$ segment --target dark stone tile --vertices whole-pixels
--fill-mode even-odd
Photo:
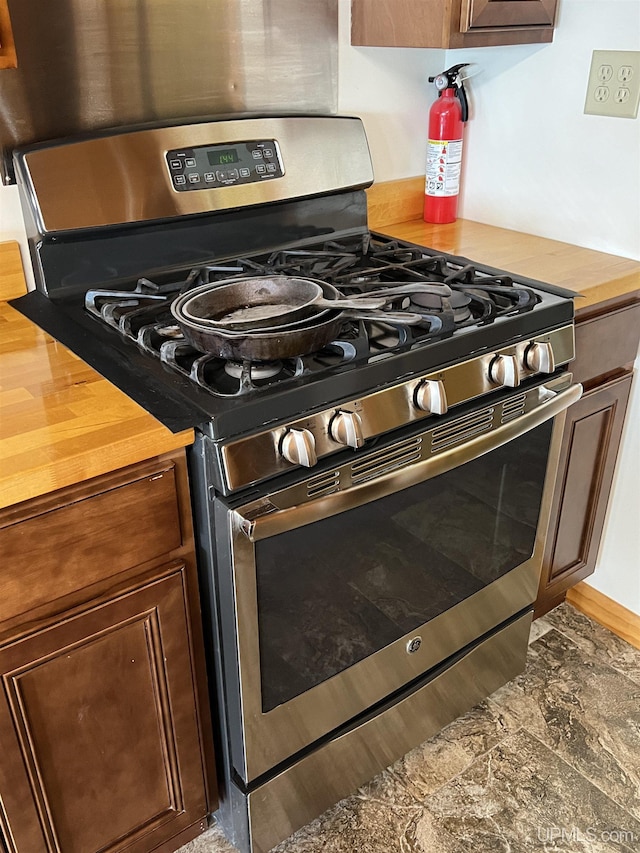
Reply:
[[[465,770],[478,758],[520,727],[517,721],[509,714],[484,701],[453,722],[432,738],[414,749],[378,776],[371,784],[373,791],[367,788],[369,795],[407,804],[413,800],[420,802]]]
[[[529,640],[529,644],[533,643],[541,636],[549,631],[553,626],[547,621],[545,617],[541,617],[532,622]]]
[[[597,658],[589,658],[567,637],[553,629],[541,637],[530,646],[526,669],[521,675],[492,695],[489,702],[512,716],[525,728],[636,817],[640,818],[640,686]]]
[[[205,833],[179,849],[178,853],[238,853],[237,849],[226,840],[219,826],[214,825]]]
[[[425,800],[423,815],[411,826],[415,834],[407,837],[407,849],[417,853],[475,851],[479,853],[529,853],[555,851],[566,853],[589,853],[637,852],[640,844],[640,823],[527,731],[520,730],[483,755],[467,770]]]
[[[416,823],[422,814],[422,807],[414,802],[407,806],[376,799],[364,793],[360,793],[343,800],[314,821],[274,848],[274,853],[348,853],[386,853],[393,850],[403,850],[407,848],[405,839],[413,837]]]
[[[563,604],[546,614],[543,618],[570,639],[588,656],[610,665],[640,685],[640,651],[567,603]]]

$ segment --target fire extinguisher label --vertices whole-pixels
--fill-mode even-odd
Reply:
[[[462,139],[458,140],[429,140],[427,150],[425,193],[431,196],[457,196],[459,191],[462,156]]]

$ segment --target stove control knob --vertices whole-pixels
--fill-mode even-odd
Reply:
[[[361,418],[356,412],[338,411],[331,420],[329,424],[329,433],[332,439],[338,443],[356,449],[362,447],[364,443],[364,438]]]
[[[490,364],[489,369],[489,380],[497,386],[516,387],[520,384],[520,370],[517,358],[512,355],[506,355],[502,354],[495,357]]]
[[[312,468],[318,460],[316,453],[316,441],[312,432],[307,429],[288,429],[283,436],[280,446],[280,452],[286,460],[294,465],[303,465],[307,468]]]
[[[440,380],[422,380],[415,389],[414,400],[416,407],[422,411],[432,414],[441,415],[447,413],[448,407],[444,383]]]
[[[555,359],[552,345],[548,342],[532,342],[525,351],[524,356],[524,363],[525,367],[537,373],[544,373],[549,374],[554,372],[555,368]]]
[[[280,449],[281,454],[285,459],[293,464],[308,467],[313,467],[317,462],[317,457],[315,447],[315,439],[313,433],[306,429],[289,429],[282,438]]]

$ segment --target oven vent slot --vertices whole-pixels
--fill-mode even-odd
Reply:
[[[351,467],[351,478],[354,485],[362,483],[403,467],[422,461],[422,437],[418,436],[393,447],[381,451],[374,456],[362,461],[354,463]]]
[[[492,429],[495,410],[493,406],[463,417],[432,430],[432,453],[436,453],[446,448],[470,439],[474,436]]]
[[[507,422],[524,414],[527,394],[523,394],[504,403],[502,409],[501,423]]]
[[[309,498],[313,498],[330,494],[339,490],[340,486],[340,475],[339,471],[333,471],[309,480],[307,484],[307,494]]]

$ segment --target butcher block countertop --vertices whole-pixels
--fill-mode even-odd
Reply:
[[[47,493],[191,444],[194,436],[190,430],[174,434],[63,346],[7,304],[6,300],[18,297],[26,291],[18,243],[0,243],[0,508]]]
[[[18,243],[0,243],[0,509],[188,445],[194,440],[191,429],[175,435],[67,349],[5,303],[26,291]],[[464,220],[448,225],[428,225],[421,220],[423,179],[410,179],[375,185],[367,191],[370,228],[399,238],[576,290],[587,297],[577,303],[578,310],[640,290],[640,263],[546,239]]]

